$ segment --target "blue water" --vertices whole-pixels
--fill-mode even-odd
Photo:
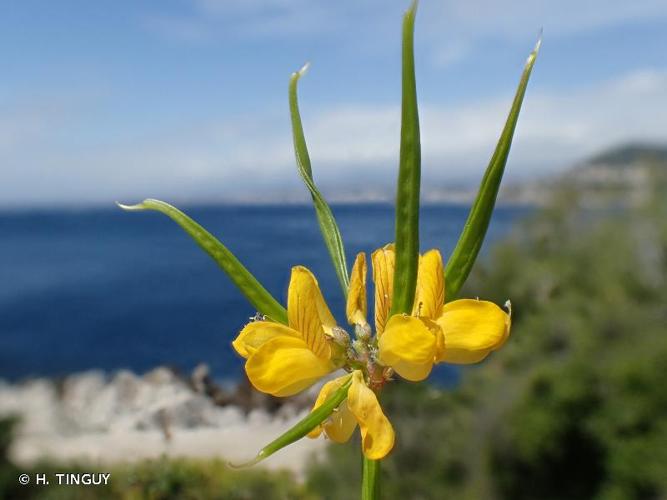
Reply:
[[[241,327],[254,312],[217,266],[171,220],[156,212],[126,213],[118,210],[20,212],[0,214],[0,378],[13,380],[31,376],[58,376],[95,367],[110,371],[125,367],[141,373],[158,365],[169,365],[186,372],[202,361],[208,364],[216,378],[237,378],[242,372],[242,361],[231,351],[230,342]],[[306,265],[316,274],[332,311],[338,315],[344,310],[340,292],[311,207],[306,206],[220,207],[188,207],[187,212],[221,239],[278,299],[284,301],[291,265]],[[349,205],[333,207],[351,260],[356,251],[370,251],[393,239],[393,210],[389,205]],[[424,206],[421,221],[422,250],[438,246],[448,255],[468,214],[465,206]],[[500,208],[494,216],[486,244],[501,237],[527,209]]]

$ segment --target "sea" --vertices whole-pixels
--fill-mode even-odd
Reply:
[[[14,381],[35,377],[60,377],[94,368],[110,372],[125,368],[141,374],[163,364],[186,374],[200,363],[207,363],[215,380],[235,381],[243,374],[243,361],[233,352],[230,343],[242,327],[255,312],[222,271],[174,222],[158,212],[124,212],[114,207],[107,209],[26,210],[0,213],[0,379]],[[313,271],[334,314],[343,325],[344,302],[311,206],[299,205],[245,206],[182,206],[187,213],[219,238],[275,297],[284,303],[291,266],[304,265]],[[369,252],[393,240],[393,209],[391,205],[357,204],[333,206],[351,264],[357,251]],[[427,205],[422,208],[420,223],[422,250],[439,247],[445,256],[451,252],[467,217],[468,207],[456,205]],[[484,248],[506,235],[515,223],[530,212],[531,208],[499,207],[494,214]],[[444,367],[437,370],[435,379],[447,383],[456,379],[458,371]]]

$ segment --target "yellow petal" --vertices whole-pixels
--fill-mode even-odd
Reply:
[[[329,438],[333,441],[339,443],[347,442],[356,428],[357,422],[354,416],[350,411],[346,401],[343,401],[329,419],[309,433],[308,437],[314,438],[318,437],[323,429]],[[315,410],[320,406],[336,391],[345,383],[350,375],[345,375],[324,384],[312,409]]]
[[[388,315],[390,310],[393,294],[393,286],[395,259],[394,244],[389,244],[384,247],[373,252],[372,256],[373,278],[375,289],[375,322],[377,335],[379,336],[383,334]]]
[[[248,358],[245,367],[249,379],[253,386],[260,391],[280,397],[290,396],[302,391],[335,369],[334,365],[329,361],[316,356],[306,343],[302,339],[285,336],[279,336],[265,342]]]
[[[442,256],[438,250],[434,249],[425,253],[420,259],[419,263],[417,285],[414,305],[413,310],[413,316],[420,316],[435,320],[440,315],[444,302],[444,274]]]
[[[442,345],[442,332],[436,323],[425,318],[420,318],[404,315],[395,315],[390,318],[383,335],[379,340],[379,360],[383,365],[390,366],[402,377],[411,381],[419,381],[425,379],[430,372]]]
[[[357,254],[352,270],[346,308],[347,319],[350,324],[357,324],[366,325],[367,306],[366,285],[367,268],[365,254],[361,252]]]
[[[232,343],[234,348],[242,357],[247,358],[266,342],[271,339],[277,337],[284,336],[298,338],[302,337],[298,332],[284,325],[268,321],[258,321],[247,324]]]
[[[362,439],[362,450],[367,459],[378,460],[386,456],[393,448],[395,436],[393,428],[382,410],[375,394],[366,384],[361,371],[357,370],[353,374],[352,383],[348,392],[347,403],[351,412],[359,423]]]
[[[439,361],[454,364],[472,364],[477,363],[485,359],[492,350],[489,349],[474,351],[452,348],[446,350],[440,358]]]
[[[336,325],[335,320],[325,302],[316,279],[309,270],[301,266],[295,266],[292,270],[288,293],[288,319],[289,327],[299,332],[302,338],[314,353],[323,358],[330,358],[330,349],[325,336],[325,332],[329,332]]]
[[[492,351],[501,347],[509,336],[511,320],[508,314],[495,304],[491,302],[471,299],[463,299],[447,303],[442,310],[442,315],[436,320],[444,335],[444,351],[439,360],[452,363],[474,363],[482,360]]]

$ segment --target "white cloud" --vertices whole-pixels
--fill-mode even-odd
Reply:
[[[444,66],[457,62],[473,53],[473,49],[483,40],[513,40],[532,41],[542,26],[549,37],[567,36],[621,24],[667,19],[667,4],[662,0],[503,0],[421,0],[419,7],[418,25],[420,39],[430,48],[433,65]],[[185,41],[211,41],[235,37],[307,38],[316,37],[321,41],[325,34],[332,35],[338,44],[351,45],[357,50],[364,50],[363,44],[371,45],[375,51],[396,35],[401,12],[409,5],[409,1],[389,2],[381,0],[190,0],[188,12],[166,16],[163,12],[148,19],[148,26],[164,35]]]
[[[146,21],[148,28],[169,38],[185,42],[209,42],[228,37],[295,37],[318,34],[333,30],[335,26],[340,26],[340,10],[336,8],[335,2],[315,2],[307,0],[255,0],[241,1],[219,0],[191,0],[190,13],[177,15],[155,14],[148,17]]]
[[[656,110],[667,106],[667,72],[639,71],[600,85],[573,91],[537,94],[529,89],[517,130],[511,158],[514,174],[528,175],[565,168],[582,157],[615,143],[632,140],[667,141],[667,133]],[[381,179],[392,182],[398,154],[400,110],[398,106],[378,106],[350,105],[343,108],[328,110],[303,118],[316,172],[327,183],[354,176],[362,165],[373,174],[382,174]],[[509,109],[511,94],[503,97],[460,106],[437,106],[424,103],[420,114],[424,165],[425,173],[440,182],[448,178],[474,178],[483,170],[494,147]],[[267,157],[292,163],[291,151],[284,147],[290,143],[288,133],[271,142],[276,149],[246,150],[244,164],[259,166]]]
[[[52,133],[65,123],[73,130],[76,124],[71,112],[52,110],[42,119],[34,115],[26,127],[10,128],[8,117],[0,115],[0,163],[5,167],[0,189],[0,204],[42,201],[97,201],[130,200],[146,196],[181,198],[301,188],[294,166],[288,117],[280,115],[247,116],[220,123],[184,124],[182,129],[159,134],[139,142],[127,140],[93,147],[73,142],[72,136],[54,138]],[[582,157],[619,142],[634,140],[667,141],[667,131],[657,110],[667,108],[667,72],[648,70],[629,74],[601,85],[578,90],[536,94],[529,87],[507,170],[510,177],[533,176],[568,167]],[[303,102],[304,123],[316,177],[324,187],[363,183],[393,184],[397,164],[400,111],[399,106],[373,106],[354,104],[314,112]],[[421,123],[425,183],[443,183],[449,180],[478,179],[492,152],[510,104],[511,94],[459,106],[437,106],[422,102]],[[47,127],[32,127],[37,122],[48,123]]]
[[[663,0],[642,0],[631,2],[623,0],[526,0],[499,1],[495,0],[469,0],[465,2],[452,0],[441,2],[422,2],[423,9],[429,9],[429,15],[424,17],[421,21],[433,27],[447,26],[447,31],[492,37],[500,35],[513,37],[525,33],[526,26],[532,34],[536,26],[544,25],[545,30],[550,34],[559,35],[570,34],[622,23],[640,20],[653,20],[667,17],[667,7]]]

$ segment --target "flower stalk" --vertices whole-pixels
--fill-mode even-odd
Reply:
[[[371,460],[365,457],[362,457],[362,481],[361,500],[375,500],[380,498],[381,460]]]

